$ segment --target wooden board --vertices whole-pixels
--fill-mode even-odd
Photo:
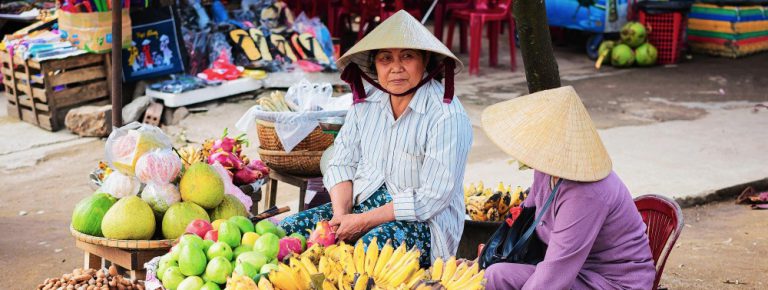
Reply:
[[[106,70],[104,66],[91,66],[93,67],[81,68],[83,69],[70,70],[63,73],[53,75],[49,77],[49,81],[51,86],[57,86],[80,82],[103,78],[107,77],[106,76]]]
[[[98,81],[73,88],[69,88],[61,91],[55,92],[52,94],[56,101],[57,107],[66,107],[80,103],[86,102],[104,97],[108,97],[109,93],[106,82],[102,81]]]

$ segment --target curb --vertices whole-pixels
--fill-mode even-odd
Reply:
[[[736,197],[741,194],[746,187],[752,187],[759,192],[768,190],[768,178],[757,180],[729,187],[711,191],[704,192],[695,196],[693,196],[682,198],[676,198],[675,200],[682,208],[686,208],[698,206],[714,202],[723,201],[735,201]]]

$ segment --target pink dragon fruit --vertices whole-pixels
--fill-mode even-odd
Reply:
[[[233,181],[236,185],[241,185],[250,184],[263,177],[263,175],[261,171],[251,169],[251,168],[246,166],[239,170],[234,174]]]
[[[228,133],[228,129],[225,128],[224,132],[221,139],[215,140],[210,151],[215,152],[220,150],[222,151],[231,153],[235,153],[236,156],[241,157],[242,147],[244,143],[247,147],[249,143],[247,139],[244,134],[239,135],[235,138],[227,137]]]
[[[293,253],[300,254],[302,251],[302,245],[301,240],[295,237],[285,237],[279,240],[279,249],[277,257],[278,261],[282,261],[286,257]]]
[[[336,237],[330,226],[329,222],[324,220],[317,223],[314,231],[312,231],[308,240],[307,241],[307,246],[308,248],[315,244],[318,244],[325,247],[329,246],[336,243]]]
[[[247,167],[251,169],[251,170],[255,170],[259,171],[263,175],[269,175],[269,168],[260,160],[251,160]]]
[[[228,169],[240,170],[243,166],[243,162],[238,156],[233,153],[224,151],[214,151],[208,158],[208,163],[212,165],[217,162],[223,166]]]

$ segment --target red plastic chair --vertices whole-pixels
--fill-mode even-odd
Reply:
[[[491,66],[498,66],[498,39],[502,22],[507,21],[509,26],[509,34],[508,32],[510,55],[510,62],[511,68],[514,72],[516,65],[515,40],[514,38],[515,24],[512,12],[512,0],[498,0],[495,6],[490,6],[487,1],[476,0],[474,4],[474,9],[454,11],[449,20],[448,27],[448,37],[446,43],[450,47],[453,40],[453,33],[456,22],[465,22],[469,24],[470,34],[470,51],[469,74],[479,74],[479,61],[482,38],[482,29],[488,22],[489,54],[489,61]]]
[[[473,0],[448,0],[444,1],[438,1],[435,7],[433,12],[434,16],[434,34],[439,40],[443,41],[444,18],[449,17],[454,10],[471,9],[473,5]],[[460,51],[462,53],[466,52],[466,40],[462,39]],[[460,29],[466,30],[466,26],[460,25]],[[463,33],[466,34],[466,31]]]
[[[637,208],[641,215],[644,222],[647,226],[646,232],[648,236],[656,271],[653,289],[657,289],[664,269],[665,263],[671,251],[683,228],[683,215],[680,207],[673,199],[658,195],[644,195],[634,199]]]

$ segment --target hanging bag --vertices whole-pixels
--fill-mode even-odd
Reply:
[[[506,223],[502,223],[500,227],[490,238],[483,249],[479,257],[480,268],[485,269],[496,263],[509,263],[528,264],[535,265],[542,261],[546,252],[547,245],[542,242],[535,233],[535,229],[551,204],[563,179],[559,179],[537,217],[536,215],[536,207],[523,207],[521,213],[511,226]],[[509,219],[510,215],[508,212],[507,216]]]

